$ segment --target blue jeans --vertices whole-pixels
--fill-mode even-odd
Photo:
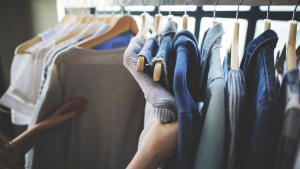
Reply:
[[[176,100],[178,113],[178,144],[177,167],[179,169],[185,169],[190,168],[193,166],[196,153],[198,145],[202,123],[202,119],[200,115],[195,101],[200,78],[200,58],[199,51],[197,47],[197,42],[193,34],[187,30],[182,30],[175,35],[173,40],[170,61],[170,75],[175,79],[169,78],[169,79],[173,80],[169,83],[173,85],[172,90],[174,92]]]
[[[159,83],[165,88],[169,91],[170,91],[170,85],[168,81],[168,70],[170,59],[171,47],[173,38],[177,31],[177,23],[173,21],[168,21],[168,22],[163,31],[161,34],[161,41],[160,46],[156,55],[153,59],[152,62],[152,63],[154,67],[155,63],[159,61],[162,62],[163,66],[162,65],[161,77]]]
[[[276,46],[278,39],[277,34],[272,30],[267,30],[250,42],[245,51],[240,67],[243,72],[247,86],[246,93],[245,112],[242,113],[241,118],[241,136],[242,138],[239,153],[237,157],[240,157],[238,167],[236,168],[255,169],[263,169],[272,168],[272,164],[274,159],[274,155],[277,147],[281,129],[280,121],[282,121],[282,116],[278,98],[276,91],[275,71],[274,62],[274,49]]]

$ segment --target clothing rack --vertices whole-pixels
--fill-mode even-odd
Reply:
[[[252,5],[250,6],[259,5],[268,5],[268,0],[243,0],[242,4],[240,5]],[[198,6],[207,5],[213,5],[213,1],[211,0],[190,0],[188,3],[188,5],[194,5]],[[297,1],[298,0],[273,0],[272,3],[272,5],[295,5]],[[171,5],[184,5],[185,2],[182,0],[175,0],[167,1],[169,0],[164,0],[162,4],[163,5],[169,5],[169,1]],[[218,4],[216,5],[236,5],[238,4],[238,0],[219,0]],[[148,0],[147,5],[150,5],[159,6],[159,4],[160,0]],[[143,5],[143,4],[142,0],[129,0],[127,1],[131,1],[132,4],[130,5]]]

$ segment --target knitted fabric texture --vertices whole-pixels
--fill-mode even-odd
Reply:
[[[146,101],[153,107],[155,115],[157,120],[162,122],[165,123],[169,123],[177,120],[177,111],[175,97],[172,95],[160,85],[156,82],[151,79],[148,75],[143,72],[138,72],[136,71],[137,61],[138,55],[144,44],[143,40],[137,37],[133,37],[135,38],[132,38],[130,43],[124,54],[124,59],[123,61],[124,65],[129,71],[138,83],[142,90],[144,94]]]

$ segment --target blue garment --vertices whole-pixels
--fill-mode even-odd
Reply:
[[[194,159],[196,154],[200,135],[202,121],[195,101],[200,78],[200,58],[199,51],[197,47],[197,42],[195,37],[192,33],[187,30],[182,30],[175,35],[173,41],[171,49],[170,62],[170,69],[169,76],[174,76],[174,84],[172,80],[170,84],[173,85],[176,102],[177,106],[178,116],[178,144],[177,167],[179,169],[183,169],[192,168],[194,163]]]
[[[92,49],[99,50],[111,50],[120,48],[128,46],[132,37],[134,37],[134,35],[129,31],[127,31],[123,33],[104,42],[92,48]]]
[[[173,38],[177,31],[177,23],[173,21],[168,21],[162,33],[161,34],[161,41],[160,46],[156,55],[153,59],[152,61],[153,67],[157,61],[162,62],[162,68],[160,80],[159,82],[166,90],[171,91],[170,89],[170,85],[168,80],[169,76],[168,74],[169,70],[171,47]],[[173,78],[172,75],[171,78]]]
[[[153,77],[154,66],[151,63],[153,56],[154,58],[158,50],[159,46],[155,38],[151,37],[145,43],[142,49],[139,54],[139,56],[144,56],[146,59],[144,71],[147,75],[148,74],[152,79]]]
[[[242,148],[238,155],[241,159],[237,160],[239,163],[237,168],[254,169],[265,169],[272,168],[273,161],[281,130],[282,115],[278,97],[276,91],[275,69],[274,64],[274,49],[276,46],[278,39],[277,34],[272,30],[267,30],[250,42],[245,51],[240,67],[243,72],[246,82],[247,87],[246,92],[245,110],[241,116],[241,124]]]
[[[195,162],[194,169],[219,169],[224,166],[225,132],[225,105],[224,86],[223,69],[222,71],[220,52],[222,36],[225,32],[222,23],[218,23],[211,28],[204,34],[202,44],[201,42],[200,54],[202,65],[202,72],[200,80],[200,84],[198,90],[205,90],[200,92],[205,94],[203,101],[204,103],[203,107],[201,110],[201,114],[204,120],[202,131],[198,131],[201,135]]]

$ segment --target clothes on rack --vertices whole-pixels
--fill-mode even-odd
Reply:
[[[161,85],[169,91],[170,91],[170,85],[168,81],[168,70],[169,65],[168,65],[170,61],[169,61],[171,56],[170,55],[172,42],[173,38],[177,31],[178,24],[175,22],[171,20],[169,21],[168,21],[161,34],[161,40],[160,45],[158,51],[156,55],[152,60],[151,63],[154,67],[156,62],[161,62],[162,64],[163,69],[161,77],[159,81]]]
[[[143,50],[144,43],[142,39],[137,37],[132,38],[130,43],[124,54],[124,65],[129,71],[135,79],[144,93],[146,101],[145,115],[144,122],[144,129],[140,135],[138,147],[140,147],[143,141],[146,134],[154,122],[157,120],[164,123],[168,123],[173,122],[177,120],[177,112],[175,98],[165,89],[160,85],[152,80],[152,78],[145,73],[136,71],[137,60],[139,53]],[[167,164],[167,160],[161,164],[159,168],[164,168],[168,165],[173,165],[171,164]]]
[[[203,128],[201,134],[195,162],[194,169],[203,168],[211,169],[215,169],[222,168],[224,160],[225,138],[225,105],[224,86],[223,69],[222,71],[220,52],[222,35],[225,33],[222,23],[219,23],[214,26],[206,31],[200,46],[200,51],[202,70],[201,78],[199,87],[200,93],[206,94],[203,99],[204,105],[200,112],[204,120]],[[198,98],[202,98],[199,95]]]
[[[267,30],[250,42],[245,51],[240,67],[243,72],[247,86],[246,91],[245,111],[241,116],[241,133],[242,137],[241,150],[238,155],[240,157],[238,168],[252,168],[263,169],[269,168],[273,167],[274,157],[280,134],[282,121],[281,109],[276,91],[275,71],[274,62],[274,51],[278,38],[276,33],[272,30]]]
[[[124,48],[113,50],[96,50],[84,49],[76,47],[71,47],[58,55],[53,65],[51,65],[51,72],[43,90],[38,106],[35,110],[31,126],[32,126],[45,118],[58,106],[68,100],[75,98],[82,97],[89,101],[88,110],[78,118],[73,118],[69,121],[55,130],[50,132],[36,144],[36,145],[27,155],[27,166],[30,168],[70,168],[74,169],[79,168],[125,168],[133,157],[137,147],[139,135],[142,130],[143,120],[143,111],[145,103],[143,95],[135,81],[125,69],[122,63],[122,57],[125,51]]]
[[[198,143],[200,138],[200,133],[202,126],[202,118],[198,110],[196,102],[198,86],[199,86],[200,76],[201,71],[200,66],[200,56],[199,51],[197,47],[197,41],[194,36],[190,31],[186,30],[182,30],[174,36],[173,41],[171,48],[170,59],[168,75],[170,80],[169,83],[172,87],[171,91],[173,91],[175,96],[177,106],[178,114],[178,138],[177,161],[177,169],[191,168],[193,167],[196,154],[197,150]],[[172,76],[174,78],[172,81]]]
[[[283,80],[279,95],[280,101],[281,106],[285,107],[283,116],[282,115],[281,120],[283,118],[283,127],[281,133],[280,139],[274,162],[273,169],[279,169],[292,168],[296,151],[295,147],[297,147],[297,141],[300,137],[299,138],[300,132],[300,122],[299,124],[300,119],[299,84],[299,69],[292,69],[288,70],[283,79]]]

